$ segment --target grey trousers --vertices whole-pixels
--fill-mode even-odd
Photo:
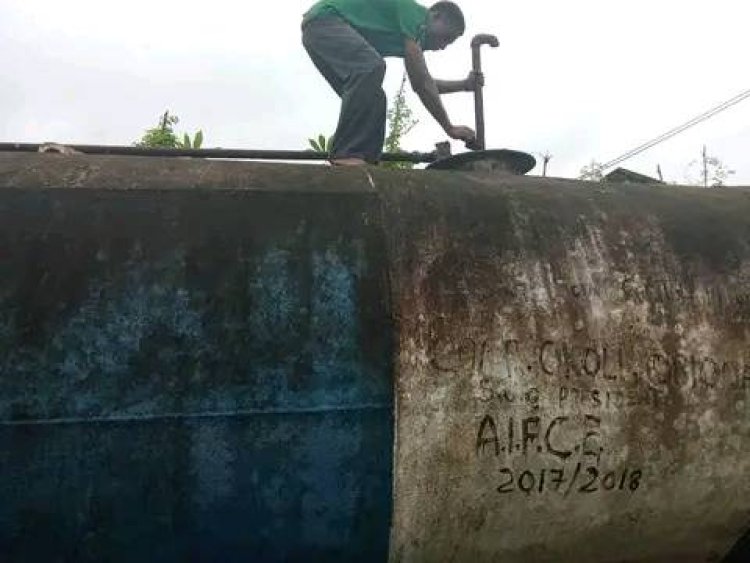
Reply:
[[[361,158],[369,162],[377,162],[380,158],[384,142],[386,115],[386,97],[382,87],[386,66],[383,58],[358,32],[342,19],[332,15],[318,16],[302,25],[302,42],[314,64],[342,100],[341,110],[337,127],[333,137],[331,158]]]

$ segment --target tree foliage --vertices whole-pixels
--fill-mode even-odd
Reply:
[[[196,149],[201,148],[203,141],[203,134],[202,130],[197,131],[192,138],[186,133],[180,138],[178,134],[174,132],[174,127],[179,121],[178,116],[170,114],[168,109],[160,118],[157,126],[146,131],[140,140],[135,143],[135,146],[149,148],[177,148]]]
[[[384,148],[385,152],[397,152],[401,150],[401,140],[418,124],[418,120],[414,119],[413,112],[406,102],[405,90],[406,82],[406,74],[404,74],[398,90],[392,102],[391,108],[388,110],[387,117],[388,132],[385,139]],[[390,162],[384,164],[385,167],[397,169],[409,169],[413,168],[414,164],[409,162]]]
[[[687,165],[683,182],[688,185],[708,187],[718,187],[725,186],[730,177],[735,174],[735,170],[731,169],[719,158],[709,154],[704,145],[701,158],[693,160]],[[603,164],[593,159],[589,164],[582,168],[578,178],[581,180],[598,182],[603,180],[604,176]],[[665,181],[661,173],[661,166],[657,166],[659,180]],[[667,182],[675,185],[680,182]]]
[[[580,180],[600,182],[604,176],[604,171],[602,163],[592,160],[590,163],[582,168],[579,175]]]
[[[704,145],[702,154],[702,158],[691,161],[687,166],[688,171],[685,178],[686,182],[690,185],[709,187],[722,187],[731,175],[735,174],[735,170],[732,170],[717,157],[708,154]]]
[[[311,149],[317,152],[322,152],[328,154],[330,153],[332,145],[332,136],[327,138],[324,134],[319,134],[317,138],[312,138],[308,139],[309,145]]]

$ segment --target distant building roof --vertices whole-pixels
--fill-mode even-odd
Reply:
[[[664,182],[657,179],[623,168],[617,168],[604,176],[602,181],[613,183],[623,183],[627,182],[634,183],[650,183],[663,184]]]

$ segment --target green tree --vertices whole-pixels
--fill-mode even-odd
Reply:
[[[695,159],[688,164],[688,171],[686,175],[686,183],[690,185],[709,187],[722,187],[731,175],[735,174],[735,170],[729,169],[717,156],[708,155],[706,147],[704,144],[700,159]]]
[[[174,126],[179,122],[178,116],[170,114],[168,109],[160,118],[157,127],[146,130],[141,139],[135,143],[135,146],[149,148],[176,148],[197,149],[201,147],[203,142],[203,134],[202,129],[196,132],[192,139],[186,132],[181,140],[174,130]]]
[[[590,163],[582,168],[579,175],[579,180],[592,181],[598,182],[603,180],[604,174],[603,165],[593,159]]]
[[[388,132],[385,139],[384,148],[385,152],[399,152],[401,149],[401,142],[404,136],[408,134],[418,123],[418,120],[414,119],[413,114],[406,101],[405,90],[407,76],[404,74],[398,90],[387,113],[387,124]],[[389,162],[384,164],[385,167],[396,169],[410,169],[414,167],[414,164],[409,162]]]

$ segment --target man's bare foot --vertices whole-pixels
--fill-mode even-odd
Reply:
[[[356,158],[352,157],[353,158],[343,158],[331,159],[330,162],[332,166],[363,166],[367,164],[365,160],[360,158]]]

